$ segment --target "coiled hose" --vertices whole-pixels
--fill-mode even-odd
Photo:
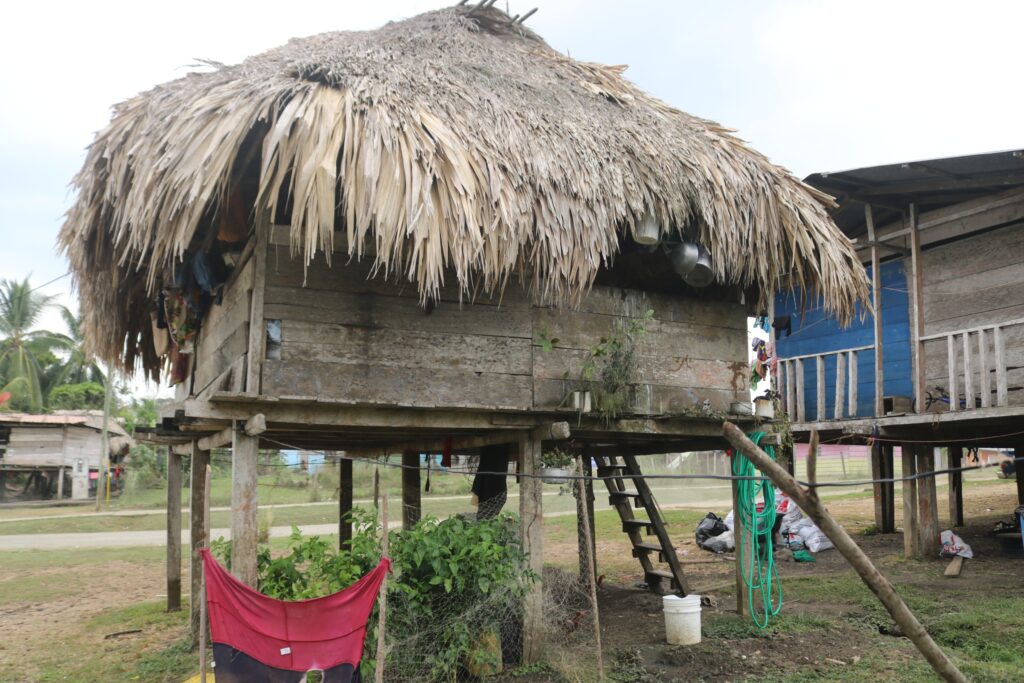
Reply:
[[[747,601],[753,622],[760,628],[766,628],[771,618],[780,612],[783,604],[782,591],[775,563],[772,533],[776,519],[776,512],[774,488],[768,478],[737,480],[737,508],[734,512],[742,524],[742,536],[736,539],[737,560],[742,568],[742,573],[747,592]],[[754,477],[759,474],[755,467],[745,455],[738,451],[733,454],[732,467],[733,475],[740,477]],[[759,443],[765,432],[755,432],[748,436],[755,444]],[[774,460],[776,451],[771,445],[763,449]],[[763,505],[759,512],[757,508],[759,496]]]

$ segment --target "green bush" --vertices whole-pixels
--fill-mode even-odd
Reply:
[[[488,634],[499,640],[518,625],[522,598],[535,577],[528,571],[518,538],[518,521],[507,514],[490,520],[472,521],[458,517],[440,521],[427,517],[405,532],[390,532],[389,539],[394,576],[389,580],[387,630],[390,647],[388,666],[411,680],[454,681],[468,661],[481,665],[500,662],[480,661],[491,655],[480,648],[481,637]],[[354,531],[350,549],[340,552],[335,545],[317,537],[304,538],[294,527],[287,552],[275,559],[266,546],[259,550],[257,559],[258,589],[265,594],[282,600],[301,600],[332,594],[355,582],[380,562],[380,547],[375,516],[358,508],[352,512]],[[371,617],[363,659],[363,675],[369,679],[375,666],[376,616]],[[214,554],[230,568],[230,541],[216,540],[212,545]]]
[[[103,408],[105,393],[104,387],[97,382],[83,382],[85,383],[60,385],[51,390],[48,397],[48,405],[51,410],[98,410]]]

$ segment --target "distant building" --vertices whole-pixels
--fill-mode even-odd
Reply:
[[[23,481],[21,495],[31,498],[59,498],[85,499],[94,493],[101,461],[103,418],[101,411],[58,411],[52,414],[38,415],[18,413],[0,413],[0,501],[8,498],[8,482],[13,476],[28,475]],[[111,418],[108,425],[110,462],[118,477],[121,473],[120,462],[134,442],[121,425]]]

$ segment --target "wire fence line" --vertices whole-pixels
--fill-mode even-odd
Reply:
[[[807,488],[850,487],[915,481],[960,472],[967,472],[997,467],[998,463],[943,468],[899,477],[861,479],[848,481],[812,482],[797,480],[800,485]],[[598,481],[632,479],[659,480],[684,480],[739,481],[764,481],[768,477],[760,476],[744,476],[713,474],[670,474],[658,473],[646,474],[584,475],[560,473],[557,478],[568,481]],[[320,451],[326,458],[335,461],[346,460],[376,467],[387,467],[422,471],[426,468],[419,465],[412,466],[383,459],[373,459],[343,455],[343,451],[331,453]],[[548,480],[549,476],[533,473],[506,473],[505,477]],[[476,472],[450,471],[443,468],[431,471],[440,475],[473,476]],[[291,450],[303,450],[296,446],[265,437],[264,440]],[[1024,455],[1006,459],[1012,460],[1016,466],[1024,460]],[[271,467],[289,467],[302,466],[294,464],[270,464]]]

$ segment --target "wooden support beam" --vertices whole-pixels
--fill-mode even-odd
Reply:
[[[241,581],[255,589],[257,580],[257,533],[258,529],[257,504],[257,474],[258,438],[247,435],[241,424],[236,422],[232,450],[232,512],[231,529],[232,551],[232,574]]]
[[[746,583],[743,572],[744,569],[742,559],[743,554],[740,550],[743,537],[743,530],[742,517],[739,512],[739,484],[738,480],[731,480],[731,487],[733,518],[733,535],[736,549],[734,566],[736,599],[736,612],[742,618],[750,615],[750,607],[747,601]]]
[[[352,524],[350,516],[353,508],[353,461],[343,457],[339,462],[339,548],[346,549],[351,546],[352,534]]]
[[[1024,462],[1018,460],[1015,464],[1015,477],[1018,505],[1024,505]],[[1024,444],[1018,446],[1014,448],[1015,459],[1024,458]]]
[[[532,585],[524,599],[523,638],[523,664],[531,664],[540,660],[545,634],[543,619],[543,518],[542,480],[533,476],[539,471],[542,445],[540,440],[532,438],[528,433],[523,433],[519,441],[519,472],[525,476],[520,478],[520,504],[521,546],[528,559],[528,566],[539,579]]]
[[[936,479],[934,475],[935,451],[933,447],[926,445],[918,445],[917,450],[917,457],[918,473],[923,475],[928,474],[933,476],[927,476],[918,480],[919,545],[919,555],[926,559],[933,559],[938,557],[941,545],[938,515],[938,505],[936,489]]]
[[[883,456],[881,442],[875,440],[870,447],[870,451],[871,479],[876,480],[873,485],[874,519],[875,526],[880,532],[883,528],[885,523],[884,516],[884,495],[883,484],[877,480],[884,478],[884,469],[882,460]]]
[[[912,272],[909,278],[910,317],[911,329],[913,371],[912,380],[915,402],[915,411],[920,413],[925,411],[924,399],[925,371],[924,343],[921,339],[924,333],[923,275],[922,270],[921,241],[918,223],[918,209],[912,202],[909,206],[909,222]]]
[[[957,350],[954,335],[947,335],[947,364],[948,384],[947,391],[949,395],[950,403],[949,410],[954,411],[959,410],[958,375],[958,369]]]
[[[883,368],[883,328],[881,292],[880,254],[876,244],[872,244],[871,251],[873,325],[874,331],[875,385],[874,416],[880,416],[884,414],[883,407],[884,385]],[[869,240],[875,243],[876,237],[871,204],[865,204],[865,217]]]
[[[255,241],[253,256],[254,279],[251,293],[249,325],[249,335],[247,347],[247,365],[245,391],[251,395],[259,395],[261,388],[262,366],[266,353],[266,328],[264,320],[264,302],[266,283],[267,260],[272,218],[267,211],[260,211],[256,218],[255,234],[250,239]]]
[[[444,449],[447,439],[430,439],[425,440],[401,442],[391,445],[373,448],[350,449],[345,452],[349,457],[376,457],[382,455],[400,454],[412,450],[418,453],[439,453]],[[463,449],[471,449],[494,445],[518,443],[521,436],[519,431],[503,429],[475,436],[453,438],[451,444],[452,448]],[[530,437],[536,440],[564,440],[569,438],[571,431],[569,423],[565,421],[560,421],[541,425],[529,431]]]
[[[895,483],[890,481],[882,484],[883,496],[883,524],[880,530],[884,533],[895,533]],[[882,445],[881,460],[884,478],[891,480],[894,476],[894,446],[890,444]]]
[[[904,552],[905,558],[913,558],[919,556],[918,533],[918,518],[917,485],[916,480],[904,480],[902,484],[903,510],[903,532]],[[903,443],[901,447],[902,459],[902,476],[906,477],[916,473],[916,464],[915,445],[911,443]]]
[[[179,611],[181,607],[181,539],[182,535],[181,520],[182,471],[181,456],[174,454],[167,448],[167,521],[166,528],[167,536],[166,569],[167,599],[167,611]]]
[[[729,423],[724,424],[724,433],[735,448],[741,451],[809,516],[833,543],[838,551],[850,564],[869,588],[878,598],[901,629],[942,679],[958,683],[967,683],[967,680],[955,665],[935,643],[913,613],[895,591],[890,583],[877,569],[860,547],[834,519],[813,489],[804,489],[765,453],[746,437],[740,429]],[[813,451],[809,455],[809,464],[815,455]],[[816,433],[812,436],[813,442],[817,442]]]
[[[963,473],[954,471],[948,474],[948,498],[950,527],[964,526],[963,499]],[[951,445],[947,448],[948,456],[948,467],[952,469],[962,467],[963,463],[963,447]]]
[[[190,634],[194,645],[198,643],[203,586],[202,580],[203,572],[202,559],[199,551],[207,545],[209,522],[204,515],[208,504],[206,497],[206,479],[210,461],[210,451],[198,448],[198,442],[192,442],[191,447],[190,483]]]
[[[408,530],[418,523],[422,515],[421,500],[419,458],[419,452],[414,450],[408,450],[402,453],[402,520],[403,530]]]

